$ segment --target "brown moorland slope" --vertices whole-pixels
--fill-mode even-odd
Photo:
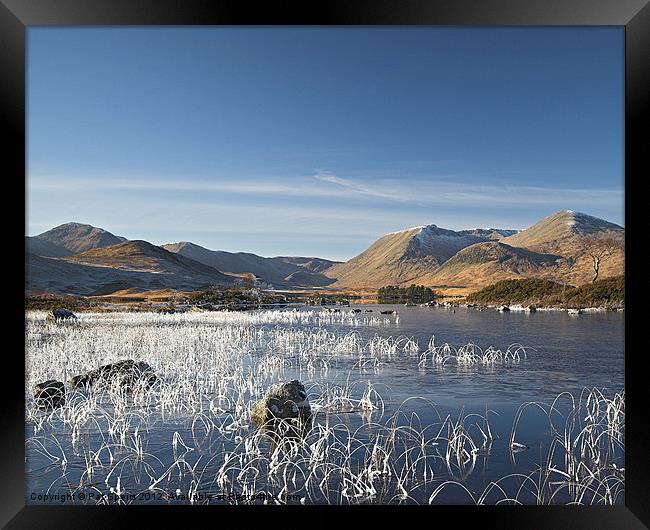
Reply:
[[[496,234],[507,235],[514,231],[500,231],[495,229],[455,231],[441,228],[433,225],[408,229],[388,234],[375,241],[367,250],[347,262],[332,266],[324,274],[337,280],[333,287],[378,287],[395,284],[422,283],[422,278],[434,272],[446,261],[465,247],[494,238]]]
[[[43,292],[89,296],[96,296],[109,294],[126,289],[152,290],[163,289],[188,290],[198,289],[219,282],[214,279],[214,275],[207,276],[190,274],[182,275],[171,273],[164,273],[133,269],[129,270],[92,264],[78,263],[67,259],[51,258],[28,254],[26,261],[26,267],[25,288],[26,292]]]
[[[59,258],[45,257],[27,253],[26,290],[83,295],[98,295],[109,294],[120,290],[134,288],[146,290],[157,289],[193,289],[215,284],[233,284],[233,278],[205,265],[175,254],[144,241],[127,241],[108,247],[95,249],[71,256]]]
[[[423,278],[423,283],[431,285],[447,285],[484,286],[499,280],[536,276],[545,270],[555,270],[563,261],[561,257],[555,255],[539,253],[527,249],[510,246],[502,242],[491,241],[477,244],[464,248],[447,261],[434,273]]]
[[[65,248],[55,244],[47,240],[38,238],[37,236],[30,237],[26,235],[25,240],[25,244],[26,252],[29,253],[40,256],[55,257],[62,257],[70,255],[74,253]]]
[[[135,240],[121,243],[107,247],[94,249],[62,259],[90,265],[96,265],[124,270],[204,276],[214,279],[215,283],[229,283],[233,280],[216,269],[142,240]]]
[[[515,247],[521,247],[542,252],[551,252],[558,255],[575,256],[577,250],[581,250],[587,239],[608,237],[617,238],[622,241],[624,236],[624,229],[618,225],[586,214],[569,210],[562,210],[544,218],[532,226],[502,240],[502,242]]]
[[[179,242],[162,245],[163,248],[178,255],[184,256],[224,272],[237,274],[244,273],[250,273],[277,287],[302,286],[323,286],[331,284],[333,280],[321,274],[336,262],[320,258],[304,257],[285,257],[267,258],[255,254],[241,252],[235,253],[224,251],[213,251],[190,242]]]

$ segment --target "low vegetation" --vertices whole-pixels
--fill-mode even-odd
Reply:
[[[436,298],[436,294],[431,288],[420,285],[414,285],[414,284],[406,288],[401,288],[397,286],[389,286],[380,288],[377,294],[379,303],[423,303],[431,301]]]
[[[624,275],[610,278],[599,280],[567,291],[562,299],[563,304],[571,306],[608,306],[623,307],[625,298],[625,280]]]
[[[497,282],[469,295],[466,299],[468,303],[491,304],[535,304],[541,306],[554,306],[571,308],[600,307],[616,308],[624,306],[625,290],[625,280],[623,275],[600,280],[577,287],[561,284],[550,280],[540,279],[527,279],[505,280]]]
[[[560,284],[549,280],[539,279],[516,279],[514,280],[503,280],[497,282],[469,295],[466,300],[471,303],[521,304],[528,303],[538,303],[542,300],[551,296],[561,294],[563,289],[568,288]]]
[[[349,305],[349,301],[353,299],[358,299],[361,297],[357,295],[345,294],[326,295],[318,294],[312,296],[308,296],[304,299],[308,305],[334,305],[338,304],[345,305]]]
[[[239,304],[262,304],[283,303],[287,301],[284,296],[272,296],[256,288],[237,287],[233,288],[228,288],[220,286],[212,286],[204,290],[193,292],[189,295],[173,300],[177,303],[186,303],[199,305],[208,304],[226,305]]]
[[[101,311],[101,304],[91,299],[82,296],[62,295],[51,293],[36,293],[32,294],[26,294],[25,299],[25,309],[31,311],[49,311],[55,308],[62,308],[74,311],[86,310]]]

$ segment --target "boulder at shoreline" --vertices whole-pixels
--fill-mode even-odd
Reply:
[[[65,405],[65,388],[64,383],[56,380],[48,380],[41,383],[36,384],[34,388],[34,395],[36,406],[42,409],[53,409]]]
[[[88,387],[102,381],[110,384],[116,382],[126,387],[133,388],[138,382],[143,381],[147,388],[154,384],[157,379],[152,367],[143,361],[125,360],[102,366],[86,373],[72,377],[69,382],[73,388],[79,388]]]
[[[280,420],[293,420],[303,425],[308,424],[312,417],[311,408],[307,396],[304,385],[297,380],[277,384],[270,387],[262,400],[255,404],[252,410],[251,418],[254,423],[259,426],[273,426]]]

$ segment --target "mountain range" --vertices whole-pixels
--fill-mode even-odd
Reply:
[[[603,257],[600,261],[599,278],[624,274],[624,228],[586,214],[565,210],[555,213],[522,231],[493,228],[453,231],[432,224],[385,234],[357,256],[343,263],[315,257],[264,257],[250,253],[213,250],[185,241],[157,246],[142,240],[129,241],[100,228],[78,223],[67,223],[36,236],[26,238],[26,290],[86,295],[102,295],[126,289],[200,289],[212,284],[232,285],[244,278],[256,281],[259,286],[289,289],[322,288],[345,289],[375,289],[382,286],[418,284],[476,289],[502,279],[537,277],[553,279],[577,285],[593,279],[594,249],[599,249]]]
[[[213,251],[189,242],[172,243],[159,246],[140,240],[129,241],[100,228],[80,223],[66,223],[36,236],[26,238],[26,290],[85,295],[102,295],[128,289],[149,290],[165,289],[194,290],[217,284],[232,285],[241,280],[258,280],[259,285],[286,288],[305,288],[325,286],[334,281],[321,273],[336,262],[316,257],[282,257],[267,258],[248,253],[234,253],[222,251]]]
[[[231,273],[252,273],[256,277],[272,284],[277,287],[303,287],[324,286],[332,283],[335,281],[322,275],[321,272],[332,266],[335,262],[319,258],[285,257],[266,258],[250,253],[235,253],[210,250],[190,242],[181,242],[162,245],[162,248],[221,271],[227,271]]]
[[[431,286],[447,286],[479,288],[499,280],[534,277],[541,277],[578,285],[590,281],[593,276],[593,267],[590,249],[606,244],[610,255],[601,263],[600,277],[624,274],[624,229],[616,224],[582,213],[565,209],[546,217],[527,229],[520,231],[498,229],[454,231],[439,228],[435,225],[422,226],[388,234],[379,239],[361,254],[342,264],[333,266],[324,273],[337,281],[331,287],[345,288],[360,287],[374,288],[377,284],[394,285],[415,283]]]

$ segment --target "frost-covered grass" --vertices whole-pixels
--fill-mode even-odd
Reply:
[[[433,337],[424,351],[413,337],[370,336],[372,326],[390,327],[391,319],[316,311],[263,311],[255,313],[117,314],[82,314],[77,322],[55,324],[45,320],[43,313],[27,315],[26,413],[29,430],[25,445],[33,482],[46,491],[84,492],[88,503],[188,502],[285,503],[426,503],[447,502],[447,495],[478,503],[621,503],[624,486],[624,392],[609,399],[595,389],[576,397],[563,395],[551,404],[525,403],[517,414],[511,435],[493,433],[491,413],[444,413],[427,399],[414,396],[386,412],[390,389],[362,376],[378,373],[397,356],[421,367],[444,367],[450,363],[477,366],[526,361],[526,349],[516,344],[504,351],[467,344],[457,349],[447,344],[437,346]],[[116,385],[85,391],[69,391],[65,406],[47,412],[36,409],[31,393],[34,384],[49,379],[64,380],[98,366],[127,358],[149,363],[161,379],[150,390],[141,385],[129,393]],[[303,438],[288,438],[279,443],[251,423],[251,408],[273,382],[295,377],[304,380],[315,417],[312,427]],[[477,493],[467,485],[496,442],[506,443],[513,461],[524,447],[517,435],[521,420],[532,410],[543,411],[553,432],[546,460],[528,474],[509,475]],[[343,381],[330,376],[342,361],[347,371]],[[347,327],[369,327],[368,338]],[[351,414],[362,419],[360,426],[349,420]]]
[[[461,366],[484,365],[491,365],[499,363],[518,363],[527,357],[527,350],[533,350],[533,348],[527,348],[522,345],[517,343],[511,345],[505,350],[498,349],[491,346],[485,349],[483,349],[473,343],[469,343],[458,348],[446,343],[436,346],[435,341],[435,336],[432,336],[426,350],[420,353],[419,362],[419,367],[424,367],[428,365],[444,365],[450,363],[454,363]]]
[[[323,309],[300,310],[296,309],[284,309],[282,310],[234,311],[190,312],[170,314],[147,312],[119,313],[81,313],[77,314],[79,323],[90,322],[116,322],[123,326],[146,324],[150,325],[193,324],[198,325],[202,324],[215,325],[219,324],[238,325],[260,325],[279,324],[291,326],[300,325],[327,325],[340,324],[354,326],[375,325],[387,325],[391,323],[391,319],[386,317],[372,316],[355,313],[351,310],[330,311]],[[48,312],[40,311],[29,312],[29,321],[38,321],[45,320]]]

